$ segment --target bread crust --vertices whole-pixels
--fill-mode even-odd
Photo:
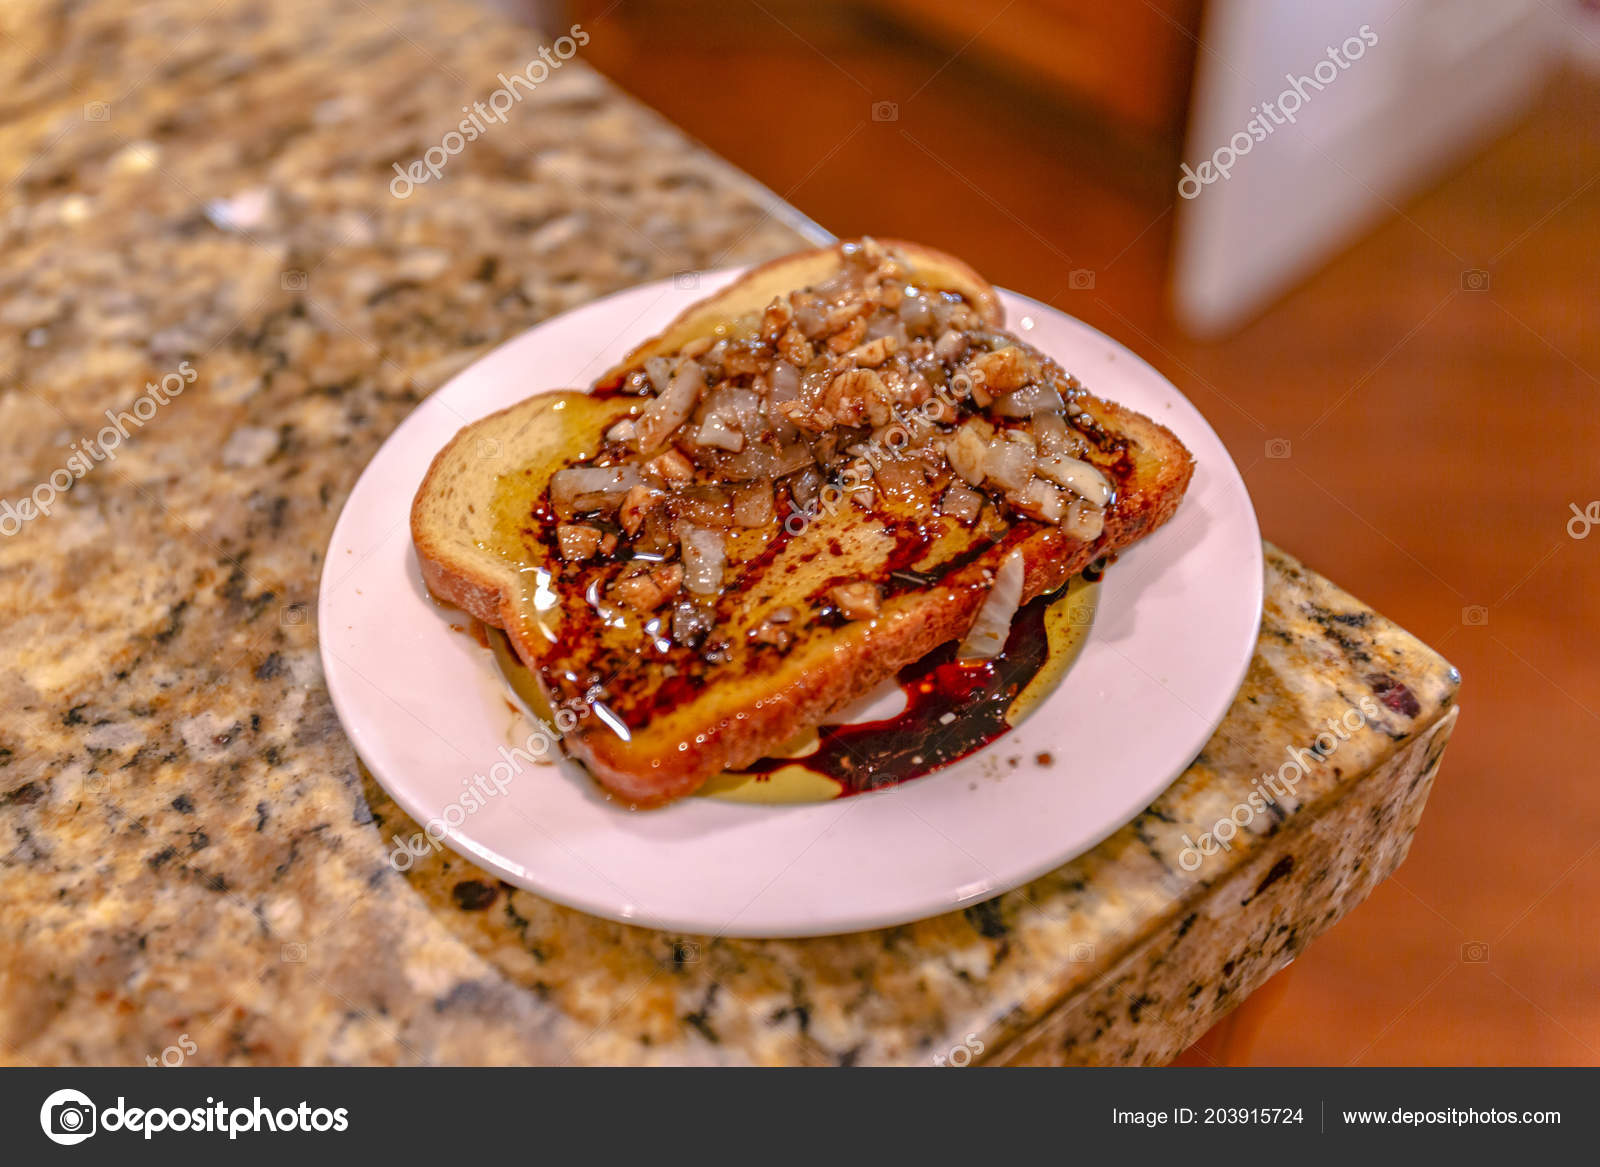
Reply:
[[[929,589],[896,597],[873,619],[850,622],[772,673],[749,678],[737,693],[710,692],[672,710],[624,739],[598,718],[584,718],[562,741],[609,792],[633,807],[660,805],[692,792],[712,774],[752,763],[941,645],[964,635],[988,593],[992,574],[1011,551],[1021,553],[1024,567],[1023,601],[1054,590],[1098,558],[1119,551],[1167,521],[1176,510],[1192,476],[1193,460],[1172,432],[1134,411],[1087,396],[1081,402],[1106,430],[1129,439],[1141,459],[1141,471],[1106,509],[1103,533],[1090,543],[1074,539],[1055,526],[1024,520],[1015,524],[1003,539]],[[540,431],[556,410],[571,406],[574,394],[546,394],[530,398],[464,428],[434,459],[412,503],[411,530],[424,581],[433,595],[504,631],[552,704],[555,698],[537,665],[552,643],[533,613],[514,564],[497,564],[484,555],[469,553],[463,532],[484,519],[456,491],[474,472],[463,450],[481,432],[516,435],[512,458],[542,449]],[[656,346],[719,312],[736,315],[741,299],[837,253],[832,247],[770,261],[688,310],[597,381],[599,385],[652,354]],[[965,263],[917,244],[883,241],[916,264],[936,267],[971,299],[991,326],[999,326],[1004,315],[995,291]],[[801,277],[787,284],[788,290],[809,282]]]

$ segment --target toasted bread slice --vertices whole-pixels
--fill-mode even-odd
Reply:
[[[994,651],[1017,605],[1060,586],[1074,573],[1153,530],[1175,513],[1192,473],[1192,458],[1172,433],[1142,415],[1094,397],[1045,356],[1003,332],[995,291],[960,260],[905,242],[864,240],[769,262],[691,309],[597,380],[592,393],[544,393],[466,427],[437,455],[412,504],[412,535],[429,589],[506,634],[551,703],[584,711],[564,743],[607,790],[633,806],[656,805],[692,792],[709,776],[760,758],[945,642],[961,638],[973,654]]]

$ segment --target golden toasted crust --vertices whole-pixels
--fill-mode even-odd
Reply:
[[[627,401],[600,402],[582,393],[541,393],[464,427],[434,458],[413,500],[410,519],[412,537],[424,581],[432,595],[532,646],[533,624],[522,565],[490,552],[496,534],[495,493],[503,472],[509,469],[560,461],[583,452],[570,441],[574,429],[593,431],[590,441],[596,440],[609,420],[628,411]],[[570,410],[584,413],[582,425],[557,424],[557,416]]]
[[[755,761],[940,645],[964,635],[988,593],[992,573],[1011,550],[1021,552],[1025,569],[1023,601],[1056,588],[1098,557],[1120,550],[1165,522],[1176,509],[1192,475],[1192,459],[1172,433],[1134,411],[1087,396],[1078,401],[1103,429],[1125,441],[1131,463],[1120,479],[1100,537],[1086,544],[1052,526],[1026,520],[1015,523],[1001,541],[926,589],[892,596],[873,620],[857,620],[800,642],[775,667],[713,684],[621,737],[600,718],[584,719],[563,741],[612,794],[635,806],[658,805],[691,792],[712,774]],[[560,393],[536,396],[466,427],[435,458],[412,504],[411,527],[424,581],[434,595],[503,630],[553,701],[539,661],[565,651],[536,609],[526,542],[521,557],[496,552],[500,499],[522,467],[554,467],[592,454],[609,423],[629,411],[630,400]],[[596,382],[601,386],[653,354],[673,352],[716,321],[762,308],[773,296],[815,283],[837,267],[837,249],[829,248],[774,260],[691,308]],[[994,290],[964,263],[916,244],[884,241],[933,285],[960,291],[991,326],[1000,324],[1002,312]]]

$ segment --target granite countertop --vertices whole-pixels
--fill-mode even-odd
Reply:
[[[7,664],[0,683],[0,1058],[9,1063],[881,1063],[1166,1060],[1357,901],[1402,859],[1455,716],[1455,672],[1431,650],[1272,547],[1259,654],[1227,720],[1187,773],[1147,811],[1088,855],[996,901],[898,929],[810,941],[737,941],[658,933],[597,920],[502,884],[446,851],[399,875],[386,862],[391,838],[416,829],[362,770],[331,709],[318,664],[315,598],[324,549],[342,502],[375,448],[427,393],[484,351],[563,309],[650,278],[781,255],[815,228],[589,72],[577,53],[402,199],[390,186],[493,90],[552,41],[474,8],[439,2],[404,12],[353,1],[29,3],[11,5],[4,19],[1,225],[8,262],[0,283],[0,636]],[[1366,698],[1376,715],[1214,856],[1184,850],[1250,795],[1250,782]]]

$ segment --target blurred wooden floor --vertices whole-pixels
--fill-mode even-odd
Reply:
[[[1529,120],[1461,166],[1235,337],[1207,345],[1184,338],[1163,307],[1176,159],[1116,145],[1085,118],[1065,112],[977,64],[871,24],[796,28],[751,5],[749,13],[717,29],[630,24],[616,11],[594,24],[587,60],[836,233],[889,232],[955,250],[991,278],[1088,320],[1145,356],[1198,404],[1228,444],[1254,496],[1264,533],[1445,653],[1464,673],[1463,716],[1407,864],[1371,900],[1312,947],[1257,1008],[1246,1058],[1257,1064],[1600,1064],[1600,783],[1593,755],[1600,718],[1600,607],[1595,594],[1600,537],[1578,542],[1565,533],[1571,511],[1600,497],[1600,80],[1570,76],[1555,82]],[[1488,291],[1465,290],[1461,273],[1478,267],[1492,273]],[[897,121],[873,121],[874,102],[896,102]],[[1289,458],[1265,456],[1276,439],[1289,440]],[[1072,270],[1092,272],[1093,287],[1073,287]]]

